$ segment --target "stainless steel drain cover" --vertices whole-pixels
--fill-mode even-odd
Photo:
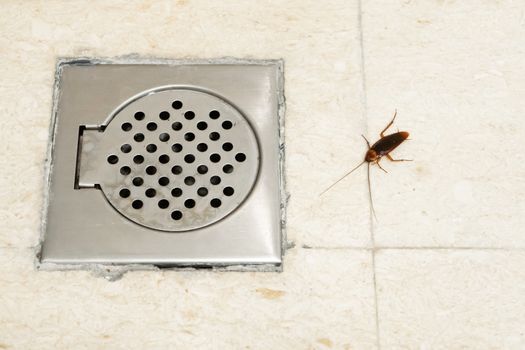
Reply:
[[[80,172],[80,179],[85,187],[88,180],[99,186],[113,207],[126,217],[139,224],[155,229],[167,231],[184,231],[200,228],[216,222],[236,209],[248,195],[256,179],[259,165],[259,154],[257,140],[249,123],[235,107],[219,97],[203,91],[174,87],[145,92],[120,107],[101,130],[96,139],[87,137],[88,130],[84,133]]]
[[[284,216],[283,159],[283,66],[280,60],[246,60],[224,59],[212,61],[143,60],[127,57],[119,60],[61,60],[58,65],[48,169],[47,193],[43,223],[44,231],[40,261],[52,268],[75,265],[83,268],[90,264],[121,265],[151,264],[165,267],[200,266],[280,270],[282,258],[282,225]]]

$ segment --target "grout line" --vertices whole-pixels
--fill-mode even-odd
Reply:
[[[525,251],[525,247],[470,247],[466,246],[450,247],[434,247],[430,246],[412,247],[404,247],[400,246],[398,247],[394,246],[390,247],[386,246],[387,247],[376,247],[375,250],[475,250],[504,251]]]
[[[313,246],[303,245],[298,248],[304,249],[308,249],[327,250],[346,250],[365,251],[370,251],[374,249],[370,247],[337,247],[317,246]]]
[[[525,251],[525,247],[470,247],[464,246],[452,247],[434,246],[436,247],[428,246],[414,247],[406,246],[408,247],[398,246],[386,246],[364,247],[343,246],[339,247],[313,246],[304,245],[299,248],[306,249],[333,250],[346,250],[369,251],[392,250],[460,250],[471,250],[475,251],[479,250],[496,251]]]
[[[357,17],[358,24],[358,28],[359,38],[358,36],[360,51],[360,58],[361,80],[361,99],[363,110],[363,116],[365,120],[366,132],[368,131],[367,124],[367,103],[366,82],[365,67],[364,44],[363,34],[362,15],[362,9],[361,0],[357,0],[358,2],[358,19]]]
[[[345,250],[368,251],[395,250],[449,250],[453,251],[455,250],[460,251],[464,250],[481,251],[510,251],[508,252],[516,251],[518,252],[525,251],[525,247],[490,247],[460,246],[456,247],[452,246],[423,246],[419,247],[407,246],[381,246],[369,247],[347,246],[332,247],[326,246],[315,246],[303,245],[295,248],[318,250]],[[34,246],[28,247],[4,246],[0,246],[0,250],[32,250],[36,249]]]
[[[378,295],[377,283],[376,274],[376,265],[375,261],[376,253],[376,249],[372,249],[371,254],[372,259],[373,279],[374,296],[375,312],[376,337],[376,343],[378,350],[382,349],[381,348],[380,337],[379,316]]]
[[[365,62],[363,30],[362,11],[362,0],[357,0],[357,16],[359,38],[360,56],[361,80],[361,94],[363,114],[363,118],[365,122],[365,132],[368,136],[368,124],[367,101],[367,90],[365,66]],[[375,313],[376,339],[376,345],[378,350],[381,350],[379,321],[378,300],[375,257],[376,253],[375,241],[374,222],[373,223],[374,218],[372,210],[372,203],[370,203],[369,223],[370,233],[370,239],[372,247],[371,253],[374,295]]]
[[[332,247],[314,246],[304,245],[298,248],[305,249],[334,250],[347,250],[368,251],[372,251],[377,252],[381,250],[460,250],[472,250],[474,251],[479,250],[496,251],[521,252],[525,251],[525,247],[382,247],[378,246],[374,247]]]

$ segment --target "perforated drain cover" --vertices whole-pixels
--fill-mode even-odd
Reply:
[[[180,61],[127,58],[115,60],[86,59],[62,59],[58,65],[48,169],[47,192],[43,224],[44,236],[40,261],[52,269],[63,265],[84,267],[88,264],[123,265],[152,264],[163,267],[225,267],[230,269],[280,270],[282,259],[281,227],[284,221],[283,140],[283,62],[279,60],[239,60],[231,59]]]
[[[95,138],[90,138],[85,130],[83,137],[81,166],[90,169],[82,179],[91,178],[93,183],[99,186],[112,206],[123,215],[138,224],[164,231],[184,231],[200,228],[216,222],[236,209],[247,198],[256,179],[259,166],[259,151],[256,137],[249,123],[235,107],[223,99],[206,92],[183,88],[163,88],[142,94],[121,106]]]

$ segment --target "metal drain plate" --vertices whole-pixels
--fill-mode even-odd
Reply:
[[[177,87],[166,87],[143,93],[120,107],[107,124],[94,130],[85,130],[82,135],[82,151],[79,169],[79,187],[91,187],[98,186],[115,209],[134,222],[155,229],[167,231],[181,231],[197,229],[216,222],[236,209],[248,195],[257,177],[259,154],[256,137],[249,123],[233,105],[218,97],[206,92]]]
[[[220,266],[280,269],[282,252],[281,225],[283,216],[282,159],[282,62],[273,60],[161,61],[130,59],[103,60],[60,60],[58,67],[48,169],[47,194],[44,215],[44,230],[40,262],[54,268],[75,265],[82,269],[88,264],[153,264],[159,266]]]

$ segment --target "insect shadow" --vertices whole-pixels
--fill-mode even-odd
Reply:
[[[387,171],[381,167],[379,163],[384,155],[389,160],[394,162],[413,161],[410,159],[395,159],[389,154],[410,136],[408,131],[401,131],[385,136],[384,134],[393,124],[397,115],[397,110],[396,110],[392,119],[380,134],[380,139],[371,146],[369,142],[364,135],[361,135],[366,142],[368,147],[364,160],[338,180],[320,194],[321,196],[328,191],[345,178],[356,170],[365,163],[367,163],[367,178],[370,202],[371,204],[371,210],[377,221],[377,219],[374,208],[370,180],[370,164],[377,164],[380,169],[387,173]]]

